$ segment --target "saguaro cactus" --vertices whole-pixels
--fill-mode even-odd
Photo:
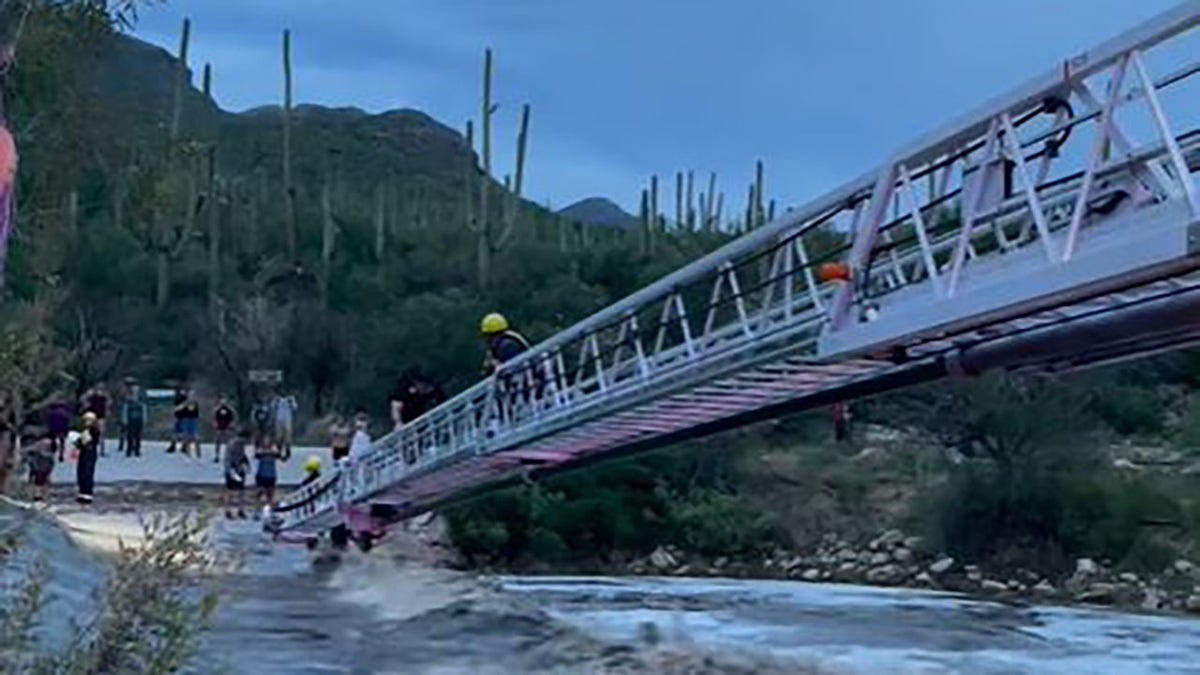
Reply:
[[[686,178],[686,208],[684,217],[685,221],[684,226],[687,231],[693,231],[695,227],[696,212],[694,206],[693,193],[694,179],[694,171],[688,170]]]
[[[296,195],[292,172],[292,155],[291,157],[293,89],[291,47],[291,31],[286,29],[283,33],[282,53],[284,80],[284,95],[282,115],[283,130],[282,169],[287,241],[289,258],[293,261],[297,260],[297,245],[298,235],[297,230]]]
[[[498,107],[492,100],[492,87],[491,82],[493,66],[492,51],[486,48],[484,58],[481,116],[483,175],[481,179],[479,214],[478,221],[474,228],[477,233],[477,282],[482,291],[489,287],[493,256],[505,247],[513,234],[520,210],[528,136],[530,109],[528,104],[523,105],[517,140],[515,176],[505,190],[505,200],[501,202],[501,227],[495,227],[490,213],[491,171],[491,118]]]
[[[675,221],[678,227],[682,228],[684,224],[684,217],[683,176],[682,172],[676,172],[675,191],[676,200]]]

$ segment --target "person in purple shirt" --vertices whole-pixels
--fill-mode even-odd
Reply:
[[[67,436],[70,430],[71,412],[68,406],[63,401],[54,401],[48,405],[44,413],[48,434],[51,441],[52,449],[57,453],[58,461],[63,462]]]

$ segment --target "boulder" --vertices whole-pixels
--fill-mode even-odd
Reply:
[[[903,570],[894,564],[887,564],[885,565],[873,568],[867,572],[866,578],[869,583],[882,584],[889,584],[899,582],[903,576]]]
[[[858,567],[854,562],[847,561],[844,562],[838,567],[837,572],[842,575],[848,575],[852,574],[857,571]]]
[[[1076,561],[1076,566],[1075,575],[1079,577],[1084,577],[1093,576],[1099,573],[1100,569],[1098,564],[1093,560],[1089,558],[1081,558]]]
[[[790,572],[802,566],[805,562],[804,558],[799,556],[795,556],[783,563],[783,568],[786,572]]]
[[[1124,583],[1131,584],[1137,584],[1139,581],[1139,577],[1135,573],[1129,572],[1124,572],[1119,575],[1119,580]]]
[[[712,566],[719,569],[727,565],[729,561],[727,557],[722,556],[714,560]]]
[[[903,547],[914,551],[918,551],[923,548],[924,542],[923,538],[918,536],[908,536],[903,541]]]
[[[981,590],[988,592],[1003,592],[1008,590],[1008,586],[1004,583],[989,579],[983,579],[980,583]]]
[[[891,560],[891,556],[885,552],[882,551],[872,554],[868,562],[871,566],[880,566],[888,564]]]
[[[684,576],[688,575],[691,571],[691,566],[687,564],[684,564],[675,569],[672,573],[675,576]]]
[[[928,572],[921,572],[915,576],[914,581],[922,585],[933,585],[933,579]]]
[[[874,541],[872,546],[873,550],[878,549],[886,550],[897,546],[904,542],[905,536],[901,531],[892,529],[885,532]]]
[[[1185,602],[1184,607],[1189,613],[1193,613],[1200,614],[1200,594],[1194,593],[1188,597]]]
[[[1081,602],[1099,604],[1110,604],[1116,600],[1117,588],[1114,584],[1104,583],[1093,583],[1084,590],[1076,594],[1075,600]]]
[[[902,546],[897,548],[892,551],[892,557],[896,562],[904,564],[910,562],[913,558],[913,554],[911,549]]]
[[[1042,579],[1033,587],[1033,591],[1043,595],[1056,593],[1057,589],[1050,583],[1048,579]]]
[[[675,557],[665,549],[660,546],[653,551],[649,557],[650,565],[660,570],[678,567],[678,563]]]
[[[821,570],[814,568],[809,568],[802,573],[801,578],[806,581],[818,581],[821,577]]]
[[[859,554],[849,547],[841,549],[837,554],[838,559],[843,562],[850,562],[855,561],[859,558]]]
[[[944,556],[928,566],[929,572],[940,575],[945,573],[951,570],[955,563],[954,557]]]
[[[1195,569],[1195,565],[1191,562],[1184,559],[1179,559],[1173,565],[1174,571],[1180,574],[1191,574]]]
[[[1140,605],[1143,609],[1150,610],[1158,610],[1164,608],[1166,599],[1162,592],[1154,588],[1150,588],[1145,591],[1142,599]]]

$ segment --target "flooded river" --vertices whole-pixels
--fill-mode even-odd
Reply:
[[[353,552],[337,564],[314,564],[307,550],[266,543],[253,522],[217,523],[215,542],[243,555],[241,571],[220,581],[226,597],[204,642],[194,672],[273,673],[591,673],[595,672],[1068,673],[1200,673],[1200,622],[1182,617],[1147,616],[1095,610],[1013,606],[936,593],[795,582],[637,578],[481,577],[440,569],[382,550],[366,556]],[[0,508],[0,531],[11,530],[23,520],[27,548],[49,552],[53,576],[41,635],[51,645],[64,639],[72,617],[81,616],[104,571],[102,560],[63,533],[61,521]],[[96,518],[75,529],[98,528]]]

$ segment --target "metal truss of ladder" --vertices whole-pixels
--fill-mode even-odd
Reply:
[[[879,168],[699,259],[553,337],[408,426],[378,440],[365,458],[289,495],[273,511],[277,529],[314,532],[348,520],[353,528],[369,528],[377,519],[409,516],[532,469],[547,470],[627,453],[808,407],[959,373],[995,368],[1065,370],[1200,341],[1200,199],[1191,176],[1200,165],[1200,107],[1200,61],[1186,61],[1200,35],[1200,0],[1192,0],[1072,59],[892,156]],[[848,232],[849,243],[831,250],[814,250],[814,231]],[[819,265],[834,260],[849,265],[850,282],[820,281]]]

